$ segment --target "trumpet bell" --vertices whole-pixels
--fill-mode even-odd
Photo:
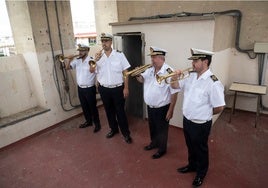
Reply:
[[[72,59],[76,57],[77,57],[81,56],[79,54],[75,55],[65,56],[62,54],[57,55],[55,56],[56,60],[58,60],[62,63],[64,63],[64,60],[67,59]]]
[[[189,77],[191,72],[194,72],[192,67],[191,67],[189,68],[188,68],[182,71],[182,72],[178,78],[177,80],[172,80],[167,78],[169,78],[175,76],[177,73],[173,71],[169,71],[168,70],[169,74],[161,76],[157,75],[156,76],[157,81],[160,85],[162,82],[163,81],[165,81],[165,83],[169,84],[177,82],[179,80],[185,79],[185,78]]]
[[[139,75],[145,71],[147,69],[153,66],[151,65],[153,64],[146,64],[135,68],[132,70],[125,73],[124,72],[124,77],[126,77],[130,75],[130,76],[134,77]]]
[[[55,59],[63,63],[64,61],[64,56],[61,54],[57,55],[56,54]]]
[[[97,67],[96,66],[96,61],[94,60],[89,60],[89,65],[93,68]]]

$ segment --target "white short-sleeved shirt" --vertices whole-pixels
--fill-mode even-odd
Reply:
[[[155,71],[155,67],[150,67],[152,68],[149,68],[143,73],[141,75],[144,79],[144,100],[147,105],[155,107],[161,107],[166,105],[170,103],[171,101],[171,95],[175,93],[179,92],[180,89],[174,89],[168,84],[163,81],[159,84],[156,79]],[[165,63],[163,65],[157,74],[158,75],[166,75],[168,74],[167,70],[169,67],[172,71],[172,69],[170,66]]]
[[[97,60],[97,78],[98,82],[102,85],[118,85],[123,83],[124,82],[123,78],[123,74],[122,72],[130,67],[130,65],[123,52],[115,51],[117,50],[112,50],[112,51],[109,57],[107,57],[105,53],[102,56],[98,62]]]
[[[77,58],[73,60],[70,64],[71,68],[76,70],[76,77],[77,83],[78,85],[83,87],[84,86],[90,87],[94,85],[95,85],[96,75],[96,73],[90,73],[89,68],[90,68],[88,62],[94,58],[87,56],[85,60],[82,63],[82,58]]]
[[[183,114],[187,119],[192,120],[198,120],[207,121],[212,119],[213,113],[213,108],[223,106],[225,105],[224,94],[224,88],[222,84],[219,80],[213,80],[211,77],[212,73],[209,69],[205,72],[197,79],[197,73],[194,72],[187,78],[179,81],[180,89],[181,87],[184,91],[183,109]]]

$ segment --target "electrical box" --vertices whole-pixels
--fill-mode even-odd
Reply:
[[[254,46],[254,52],[257,53],[268,53],[268,43],[255,43]]]

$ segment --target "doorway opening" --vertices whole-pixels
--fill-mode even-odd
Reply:
[[[145,44],[144,39],[144,34],[140,32],[133,32],[131,33],[118,33],[114,35],[114,48],[123,52],[128,60],[131,66],[130,70],[134,69],[134,68],[139,66],[144,65],[144,48]],[[130,115],[132,115],[136,117],[145,118],[145,105],[143,99],[143,84],[139,83],[136,79],[137,78],[129,76],[129,96],[126,101],[126,112]]]

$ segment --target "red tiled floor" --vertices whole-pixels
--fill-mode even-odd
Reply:
[[[130,128],[132,133],[133,141],[131,145],[126,144],[120,134],[110,139],[104,137],[109,130],[103,108],[101,106],[100,111],[102,125],[102,129],[98,134],[93,134],[93,127],[82,129],[77,128],[79,123],[83,122],[82,116],[71,120],[63,124],[56,128],[22,142],[0,150],[0,188],[27,188],[31,187],[38,188],[64,187],[87,188],[165,188],[185,188],[190,187],[195,174],[178,174],[175,169],[187,163],[187,153],[182,130],[175,127],[170,127],[169,136],[168,153],[163,157],[156,160],[151,159],[151,155],[156,151],[144,151],[143,147],[149,143],[149,135],[147,121],[139,119],[133,117],[129,117]],[[202,187],[207,188],[234,188],[241,187],[245,188],[264,187],[268,184],[268,161],[267,163],[268,153],[267,149],[268,143],[268,116],[261,116],[261,121],[258,127],[254,128],[255,113],[251,113],[238,111],[234,116],[231,124],[227,123],[229,116],[229,110],[225,110],[213,127],[210,138],[210,168]]]

